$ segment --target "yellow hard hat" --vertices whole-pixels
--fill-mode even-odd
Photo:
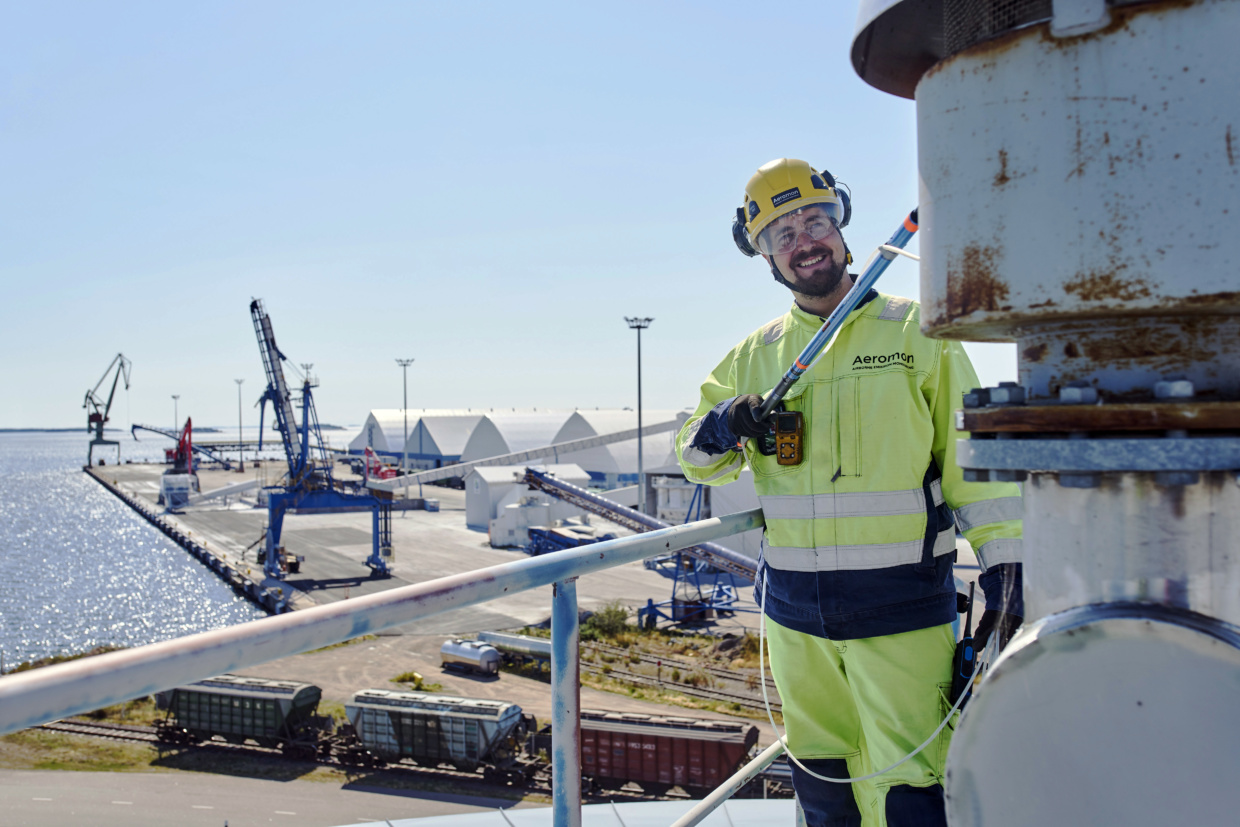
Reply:
[[[762,230],[777,218],[811,205],[820,205],[841,229],[847,225],[851,216],[851,205],[847,192],[837,189],[835,180],[828,171],[819,172],[805,162],[797,159],[780,158],[763,165],[750,179],[745,189],[744,206],[738,209],[733,229],[734,240],[741,251],[750,256],[757,255],[761,246],[759,239]]]

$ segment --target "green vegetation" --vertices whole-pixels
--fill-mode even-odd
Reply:
[[[632,627],[627,623],[629,608],[617,600],[611,602],[591,615],[581,626],[580,631],[581,640],[605,640],[612,639],[636,627]]]
[[[347,722],[347,716],[345,708],[343,704],[332,701],[320,700],[317,710],[318,716],[329,717],[337,725]]]
[[[427,682],[421,674],[415,671],[410,671],[402,673],[391,679],[390,682],[400,684],[409,691],[425,692],[430,693],[442,691],[442,684],[433,682]]]
[[[151,726],[165,717],[165,711],[157,709],[153,696],[141,698],[89,712],[83,717],[96,721],[118,724],[143,725]]]
[[[110,741],[37,729],[30,729],[4,736],[0,740],[0,768],[11,769],[67,770],[80,771],[146,771],[157,756],[156,751],[150,746],[138,743]]]
[[[708,673],[705,667],[712,666],[738,671],[754,669],[754,674],[745,674],[743,680],[747,689],[756,693],[761,686],[756,671],[759,665],[759,641],[755,634],[729,635],[721,638],[673,629],[644,629],[627,622],[630,610],[618,601],[613,601],[581,624],[581,663],[599,666],[601,674],[583,670],[582,683],[606,691],[689,708],[762,719],[766,713],[745,708],[734,702],[689,699],[675,690],[675,684],[707,689],[720,687],[721,681]],[[662,686],[634,686],[613,675],[614,664],[622,664],[626,669],[651,678],[660,677]],[[527,664],[521,667],[503,666],[504,671],[549,682],[549,672],[543,666]],[[549,628],[523,627],[520,634],[546,638],[550,636]],[[666,658],[662,670],[645,661],[643,657]],[[591,643],[626,649],[624,653],[605,651]],[[769,663],[769,651],[763,655]],[[686,669],[685,660],[692,662]]]

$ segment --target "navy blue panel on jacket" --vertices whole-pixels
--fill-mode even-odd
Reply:
[[[958,616],[953,566],[957,556],[954,551],[934,557],[933,547],[939,533],[954,526],[951,510],[945,505],[935,505],[930,484],[940,476],[932,463],[924,478],[923,491],[927,507],[927,524],[921,563],[877,569],[810,572],[783,571],[763,565],[754,589],[755,600],[761,605],[764,581],[767,615],[780,625],[798,632],[835,640],[848,640],[903,633],[953,622]]]

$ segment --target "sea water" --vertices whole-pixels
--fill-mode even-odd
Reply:
[[[84,431],[69,433],[0,433],[0,651],[6,672],[18,663],[48,656],[74,654],[104,645],[131,647],[240,623],[266,616],[262,610],[237,595],[216,576],[83,472],[89,437]],[[162,444],[143,444],[151,460],[162,460]],[[95,451],[112,462],[116,449]],[[126,458],[140,459],[127,444]],[[109,438],[127,441],[127,436],[110,434]]]

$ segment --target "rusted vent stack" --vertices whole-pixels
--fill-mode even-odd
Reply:
[[[1240,806],[1240,787],[1226,780],[1240,726],[1234,688],[1240,684],[1240,277],[1240,108],[1233,81],[1240,76],[1240,4],[1232,0],[1120,3],[1091,0],[980,3],[975,0],[872,0],[863,3],[851,56],[860,76],[882,90],[916,99],[919,149],[923,328],[934,337],[1018,343],[1019,383],[966,395],[960,423],[973,437],[961,446],[959,460],[971,479],[1024,479],[1027,628],[999,660],[957,732],[949,761],[949,813],[954,823],[1227,823]]]

